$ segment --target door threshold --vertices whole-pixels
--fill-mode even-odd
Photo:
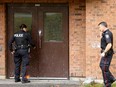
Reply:
[[[35,80],[68,80],[68,78],[56,77],[31,77],[28,79]],[[14,79],[14,77],[10,77],[10,79]]]
[[[68,78],[56,77],[30,77],[30,79],[34,79],[37,80],[35,79],[40,80],[68,80]]]

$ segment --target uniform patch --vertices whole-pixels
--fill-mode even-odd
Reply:
[[[23,34],[14,34],[14,37],[23,37]]]
[[[106,38],[109,38],[109,35],[105,35]]]

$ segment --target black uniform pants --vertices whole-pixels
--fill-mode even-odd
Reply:
[[[29,57],[27,49],[19,49],[15,52],[14,56],[15,70],[15,80],[21,79],[20,78],[20,69],[22,68],[22,80],[26,80],[27,69],[29,64]],[[21,66],[22,64],[22,67]]]
[[[113,54],[109,55],[106,56],[101,58],[100,64],[100,68],[101,68],[104,82],[105,87],[111,87],[111,85],[114,79],[114,77],[111,73],[109,69],[112,58]]]

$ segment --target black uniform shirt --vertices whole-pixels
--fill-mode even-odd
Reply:
[[[32,41],[30,34],[22,30],[21,30],[17,32],[13,35],[13,36],[9,42],[9,47],[10,51],[13,51],[12,47],[12,43],[15,42],[16,46],[20,46],[23,45],[28,46],[30,44],[33,48],[35,46],[33,42]]]
[[[106,47],[108,43],[111,43],[112,45],[111,49],[108,51],[113,51],[113,47],[112,49],[113,45],[113,35],[111,31],[110,32],[108,28],[107,30],[102,33],[101,44],[101,49],[104,50],[105,50]]]

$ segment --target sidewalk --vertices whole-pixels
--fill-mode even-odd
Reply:
[[[82,84],[78,81],[63,80],[33,80],[35,79],[29,80],[32,82],[30,83],[23,84],[20,82],[16,83],[15,84],[14,79],[7,79],[3,80],[0,80],[0,87],[79,87],[80,84]]]

